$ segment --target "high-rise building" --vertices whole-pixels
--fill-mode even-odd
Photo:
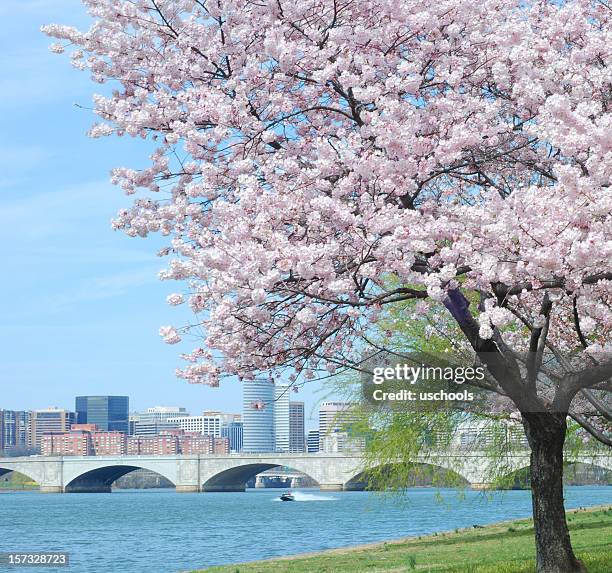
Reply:
[[[242,418],[244,434],[243,451],[249,453],[267,453],[275,451],[274,424],[275,395],[273,383],[267,379],[243,380],[243,414]]]
[[[332,453],[341,452],[349,449],[354,450],[361,450],[365,445],[363,438],[354,438],[350,436],[350,425],[358,421],[358,417],[353,410],[354,404],[346,402],[323,402],[320,407],[319,416],[319,450],[325,452]]]
[[[215,411],[204,411],[201,416],[168,417],[167,422],[187,432],[197,432],[203,435],[209,435],[215,437],[221,437],[221,428],[231,422],[240,421],[240,415],[235,414],[231,414]]]
[[[309,430],[307,437],[307,453],[315,453],[319,452],[319,430]]]
[[[157,406],[148,409],[144,412],[131,413],[129,416],[130,435],[146,436],[149,435],[156,435],[165,430],[176,428],[180,428],[180,425],[175,421],[170,422],[169,419],[174,419],[188,417],[189,414],[184,407],[162,406]]]
[[[29,412],[24,411],[0,410],[0,453],[4,454],[11,453],[24,453],[30,446],[31,417]]]
[[[76,407],[77,423],[82,424],[95,424],[102,431],[115,431],[122,432],[126,434],[129,432],[129,397],[125,396],[81,396],[76,398]]]
[[[319,416],[319,430],[320,438],[334,431],[340,431],[346,417],[346,412],[350,409],[351,405],[350,403],[342,402],[324,402],[320,405]]]
[[[243,423],[234,421],[222,426],[221,431],[221,437],[227,437],[229,442],[229,448],[231,453],[243,452],[243,438],[244,434],[243,427]]]
[[[305,450],[305,438],[304,415],[304,402],[293,402],[289,402],[289,453],[303,453]]]
[[[42,437],[44,433],[64,433],[68,432],[75,421],[75,413],[64,409],[54,408],[34,410],[31,413],[31,446],[37,449],[41,447]]]
[[[289,452],[290,448],[290,386],[286,385],[276,385],[274,388],[274,425],[275,447],[275,452]]]

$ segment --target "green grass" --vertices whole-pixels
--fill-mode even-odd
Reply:
[[[209,573],[401,573],[413,571],[427,573],[534,573],[534,552],[533,525],[531,520],[518,520],[493,525],[477,529],[464,529],[450,533],[442,533],[416,538],[411,538],[359,547],[333,550],[314,554],[265,561],[214,567],[203,570]],[[567,512],[573,546],[578,556],[586,565],[589,573],[612,573],[612,511],[612,507]]]
[[[0,481],[0,489],[19,490],[31,490],[38,489],[39,485],[35,482],[22,482],[4,481]]]

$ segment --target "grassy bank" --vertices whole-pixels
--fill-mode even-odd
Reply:
[[[0,481],[0,490],[34,490],[39,488],[39,485],[35,482],[31,481],[27,482]]]
[[[453,532],[407,539],[286,558],[205,569],[207,573],[401,573],[413,571],[431,573],[532,573],[534,569],[533,523],[529,520],[518,520],[475,529],[464,529]],[[610,573],[612,569],[612,507],[570,511],[568,515],[573,545],[577,553],[587,566],[589,573]]]

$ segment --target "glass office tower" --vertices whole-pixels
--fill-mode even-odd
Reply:
[[[229,439],[230,453],[243,452],[243,423],[235,421],[234,422],[230,422],[226,425],[222,426],[221,431],[221,437],[226,437]]]
[[[82,424],[96,424],[101,431],[118,431],[129,434],[129,397],[125,396],[81,396],[76,398],[76,407],[77,423]]]
[[[275,451],[274,413],[275,401],[274,385],[267,379],[243,380],[243,413],[242,417],[243,427],[243,452],[250,453],[269,453]]]

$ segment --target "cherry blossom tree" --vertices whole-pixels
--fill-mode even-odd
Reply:
[[[612,321],[612,144],[611,7],[608,0],[529,1],[513,0],[357,0],[83,0],[95,22],[87,32],[55,24],[43,30],[58,40],[52,51],[72,50],[72,65],[89,71],[104,93],[93,98],[99,120],[89,135],[142,137],[158,143],[147,169],[116,168],[112,179],[128,194],[137,194],[132,205],[119,213],[113,225],[131,236],[168,235],[171,259],[161,278],[186,281],[188,292],[169,296],[169,304],[188,304],[196,315],[193,325],[160,329],[167,343],[177,343],[186,332],[204,333],[201,344],[188,355],[179,375],[190,382],[217,385],[221,376],[253,377],[259,373],[308,380],[359,364],[367,334],[386,307],[414,299],[423,313],[434,304],[444,310],[491,375],[490,393],[508,398],[520,414],[530,445],[538,571],[542,573],[582,571],[570,545],[562,494],[562,456],[568,415],[608,446]],[[552,354],[566,371],[545,388],[537,380],[546,354]],[[479,308],[470,305],[468,293],[479,293]]]

